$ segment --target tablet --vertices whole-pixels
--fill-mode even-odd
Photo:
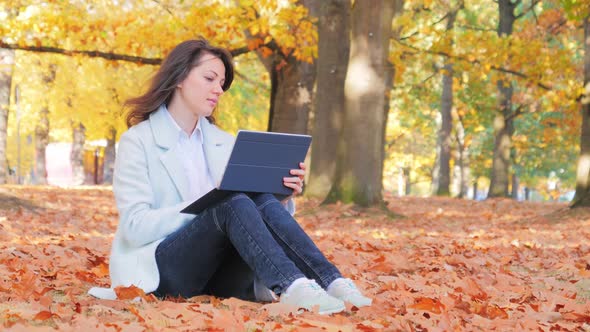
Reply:
[[[304,161],[311,142],[311,136],[307,135],[240,130],[237,135],[236,140],[219,186],[203,196],[180,212],[184,213],[197,214],[235,192],[254,193],[271,193],[283,198],[292,194],[293,189],[283,186],[283,178],[291,176],[290,169],[299,169],[299,163]]]

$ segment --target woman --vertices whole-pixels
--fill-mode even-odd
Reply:
[[[229,89],[233,79],[233,66],[231,56],[226,50],[211,46],[206,40],[192,40],[178,44],[165,59],[146,93],[125,103],[131,108],[127,117],[128,131],[122,135],[119,145],[113,185],[120,221],[114,240],[110,260],[110,273],[113,287],[134,285],[159,296],[190,297],[201,294],[265,301],[277,300],[308,310],[318,305],[320,313],[326,314],[344,311],[344,300],[358,307],[370,305],[372,300],[363,296],[350,279],[344,279],[336,267],[328,261],[293,218],[294,206],[291,198],[279,203],[271,194],[236,194],[195,216],[179,213],[183,208],[212,189],[219,180],[233,145],[234,137],[215,126],[212,114],[222,94]],[[284,177],[284,185],[301,194],[305,167],[302,162],[299,169],[291,170],[292,177]],[[106,297],[98,289],[92,289],[91,294]]]

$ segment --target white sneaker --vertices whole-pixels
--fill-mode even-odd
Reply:
[[[372,299],[366,297],[362,294],[351,280],[347,278],[338,278],[331,283],[328,287],[327,293],[332,296],[343,301],[350,303],[358,308],[366,306],[370,306],[372,303]]]
[[[280,297],[280,302],[292,305],[312,311],[315,306],[319,306],[319,314],[328,314],[337,313],[343,311],[345,308],[344,302],[331,296],[313,280],[301,278],[294,281]]]

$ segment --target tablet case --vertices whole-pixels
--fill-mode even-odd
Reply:
[[[311,136],[305,135],[240,130],[238,134],[219,187],[206,194],[182,210],[181,213],[197,214],[216,203],[236,192],[253,193],[274,193],[280,200],[292,194],[292,189],[283,185],[283,177],[291,176],[290,169],[299,169],[299,163],[304,161],[311,142]]]

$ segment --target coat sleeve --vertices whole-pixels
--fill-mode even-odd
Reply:
[[[147,152],[143,143],[135,133],[128,131],[120,139],[115,166],[113,187],[116,203],[120,215],[119,230],[124,240],[128,242],[131,247],[140,247],[157,240],[164,238],[178,229],[195,216],[179,213],[183,208],[189,205],[189,201],[162,208],[153,208],[157,206],[148,171]]]

